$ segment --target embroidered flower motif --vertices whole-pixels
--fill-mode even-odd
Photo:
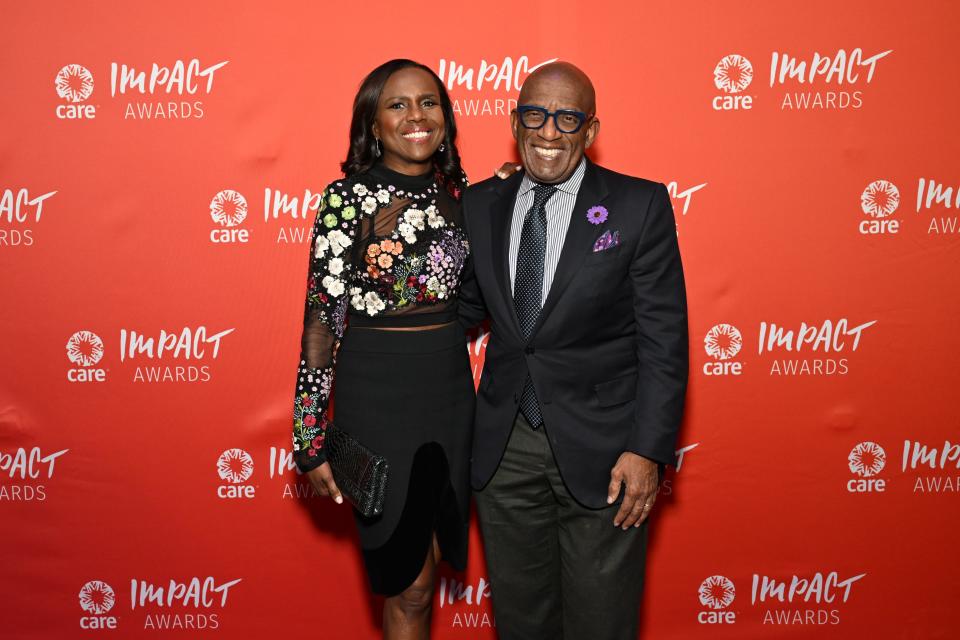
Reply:
[[[352,189],[354,194],[358,196],[363,197],[367,195],[369,191],[366,186],[361,183],[356,183]]]
[[[376,198],[380,203],[385,205],[389,203],[391,197],[389,192],[385,189],[379,189],[376,194]]]
[[[446,222],[444,218],[438,214],[435,206],[432,205],[426,209],[427,223],[430,228],[436,229],[446,227]]]
[[[363,300],[367,313],[372,316],[385,308],[385,304],[376,292],[368,292],[364,295]]]
[[[333,275],[339,275],[342,273],[344,266],[344,262],[342,258],[332,258],[328,263],[328,272]]]
[[[386,253],[381,253],[377,259],[377,263],[381,268],[388,269],[392,266],[393,262],[393,258],[390,254]]]
[[[326,237],[321,235],[316,238],[315,243],[315,258],[319,259],[323,257],[330,245],[329,241]]]
[[[362,289],[359,287],[351,287],[350,292],[351,299],[350,303],[352,307],[358,310],[364,310],[364,304],[362,295]]]
[[[365,213],[369,214],[373,213],[377,208],[377,201],[374,197],[368,196],[362,201],[361,207]]]
[[[371,243],[367,249],[367,255],[371,257],[375,257],[382,252],[381,245],[378,243]]]
[[[326,227],[331,228],[336,227],[338,220],[336,215],[332,213],[327,213],[323,218],[323,222]]]
[[[392,253],[394,248],[395,242],[391,239],[385,239],[380,242],[379,246],[382,251],[388,253]]]
[[[342,254],[345,248],[350,246],[352,243],[352,239],[340,230],[333,230],[327,234],[327,236],[333,256],[338,256]]]
[[[401,242],[395,240],[393,249],[391,251],[392,255],[398,256],[402,254],[404,246]]]
[[[609,213],[607,209],[601,205],[593,206],[588,210],[586,215],[587,219],[591,224],[598,225],[606,221],[608,217]]]
[[[351,205],[344,208],[341,213],[341,217],[345,220],[354,220],[356,213],[355,207]]]
[[[424,231],[425,227],[424,221],[425,217],[425,212],[415,208],[409,208],[404,215],[404,220],[418,230]]]
[[[335,193],[331,193],[328,198],[329,205],[335,208],[339,208],[342,204],[342,200],[341,196]]]
[[[322,281],[322,284],[328,293],[333,296],[336,297],[343,294],[345,289],[343,281],[332,276],[325,276]]]
[[[403,238],[408,244],[412,244],[416,243],[417,239],[413,225],[407,222],[403,222],[398,227],[398,231]]]
[[[332,322],[335,335],[343,335],[346,327],[346,321],[348,309],[348,301],[346,296],[342,296],[332,312]],[[321,387],[324,392],[328,392],[332,386],[333,378],[332,374],[325,374],[321,381]]]

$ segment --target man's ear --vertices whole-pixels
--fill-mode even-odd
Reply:
[[[585,142],[585,148],[589,148],[595,140],[599,132],[600,126],[600,122],[598,118],[594,117],[588,126]]]
[[[519,129],[518,131],[519,123],[519,115],[515,109],[511,110],[510,117],[511,128],[514,139],[518,141]]]

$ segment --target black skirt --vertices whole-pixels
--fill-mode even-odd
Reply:
[[[361,327],[347,329],[337,355],[334,423],[368,448],[388,459],[389,471],[383,514],[369,519],[354,511],[368,576],[374,593],[391,596],[403,591],[419,576],[435,531],[443,558],[457,570],[465,570],[468,538],[469,460],[475,397],[464,333],[458,323],[435,329],[407,331],[390,331]]]

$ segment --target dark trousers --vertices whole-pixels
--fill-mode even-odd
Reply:
[[[636,640],[645,564],[647,524],[624,531],[612,524],[619,505],[592,510],[577,503],[566,490],[543,427],[534,431],[521,414],[517,418],[502,461],[492,480],[476,496],[499,640]]]

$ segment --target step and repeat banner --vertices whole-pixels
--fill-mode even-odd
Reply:
[[[324,185],[340,176],[353,96],[363,75],[387,58],[411,57],[437,70],[455,102],[465,167],[475,183],[515,156],[507,117],[530,70],[552,60],[572,61],[596,82],[601,133],[590,155],[603,166],[666,183],[673,203],[690,299],[691,386],[676,468],[668,470],[654,514],[642,617],[644,638],[953,638],[958,629],[955,532],[959,524],[960,440],[956,409],[960,256],[956,5],[949,2],[554,2],[427,5],[293,2],[7,3],[2,12],[0,165],[0,362],[0,637],[15,639],[94,637],[378,638],[380,602],[369,597],[349,509],[317,497],[292,464],[290,433],[310,230]],[[444,640],[496,638],[481,537],[474,523],[469,571],[440,574],[434,601],[434,637]],[[469,344],[476,378],[482,369],[486,335]]]

